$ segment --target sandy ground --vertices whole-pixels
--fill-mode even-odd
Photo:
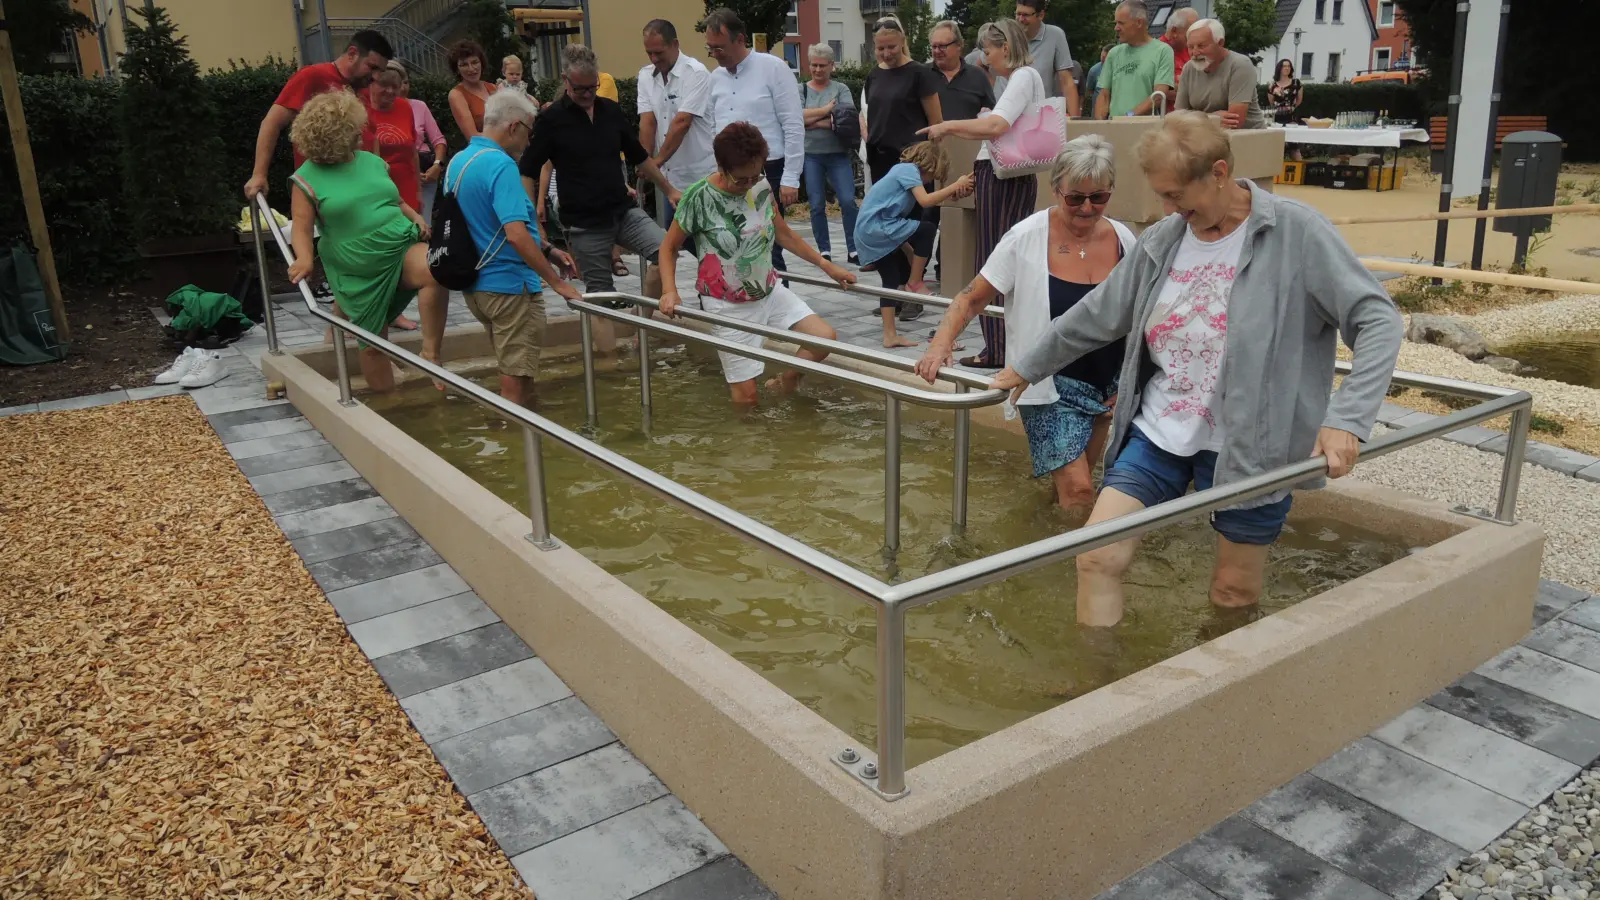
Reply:
[[[0,810],[0,897],[530,897],[367,661],[212,431],[188,399],[170,398],[87,410],[0,418]]]

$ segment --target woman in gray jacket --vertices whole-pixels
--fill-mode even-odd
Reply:
[[[1046,379],[1065,365],[1115,340],[1126,342],[1104,478],[1089,524],[1125,515],[1197,490],[1224,485],[1313,456],[1326,456],[1329,477],[1348,473],[1385,397],[1402,338],[1402,320],[1392,302],[1327,219],[1303,204],[1279,198],[1233,176],[1229,136],[1204,113],[1178,112],[1140,140],[1138,162],[1171,214],[1144,232],[1135,248],[1102,285],[1052,323],[1049,332],[997,376],[991,387],[1015,390]],[[1278,538],[1291,504],[1290,493],[1282,490],[1211,514],[1220,539],[1209,597],[1218,607],[1249,607],[1259,600],[1268,548]],[[1094,627],[1116,625],[1123,613],[1122,579],[1139,541],[1131,539],[1077,556],[1079,622]],[[1353,370],[1330,400],[1338,336],[1353,350]]]

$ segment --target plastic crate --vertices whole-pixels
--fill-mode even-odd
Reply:
[[[1303,184],[1310,186],[1328,186],[1332,167],[1328,162],[1308,162],[1304,164]]]
[[[1301,185],[1305,183],[1305,177],[1306,163],[1299,161],[1285,161],[1281,173],[1274,177],[1274,184]]]

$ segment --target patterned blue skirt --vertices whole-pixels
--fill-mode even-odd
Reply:
[[[1042,477],[1081,457],[1088,446],[1096,418],[1110,411],[1106,404],[1116,393],[1116,384],[1103,389],[1059,374],[1052,377],[1058,400],[1049,404],[1018,405],[1018,409],[1028,438],[1033,464],[1033,477]]]

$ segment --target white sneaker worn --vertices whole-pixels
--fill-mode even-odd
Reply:
[[[224,378],[229,374],[223,365],[219,352],[198,350],[192,369],[178,383],[185,388],[198,388],[211,385]]]
[[[192,371],[200,353],[197,348],[190,347],[184,349],[178,356],[170,367],[156,376],[153,383],[158,385],[177,384]]]

